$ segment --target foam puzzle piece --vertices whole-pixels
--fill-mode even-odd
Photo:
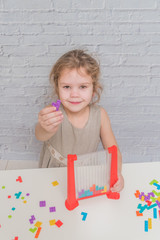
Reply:
[[[18,236],[17,236],[12,240],[18,240]]]
[[[16,179],[16,181],[21,183],[22,181],[22,180],[21,176],[17,176],[19,177]]]
[[[146,202],[149,207],[152,203],[151,201],[147,200]]]
[[[140,192],[139,190],[136,190],[136,193],[134,194],[136,198],[139,198]]]
[[[57,221],[56,221],[55,225],[56,223],[56,226],[60,227],[64,224],[59,220]]]
[[[137,208],[140,209],[139,212],[139,213],[143,213],[144,210],[147,209],[147,205],[142,206],[142,204],[139,204]]]
[[[40,207],[46,207],[46,201],[40,201],[39,204]]]
[[[81,212],[82,217],[83,215],[82,221],[85,221],[88,214],[89,213],[83,212]]]
[[[33,224],[35,219],[36,219],[34,215],[33,214],[29,220],[30,223]]]
[[[144,228],[145,232],[148,232],[148,221],[146,219],[144,222]]]
[[[145,200],[145,196],[142,196],[141,201],[144,201]]]
[[[155,190],[151,191],[157,196],[160,196],[160,192],[156,192]]]
[[[21,192],[17,193],[15,193],[16,199],[19,199],[21,194],[23,193]]]
[[[148,184],[153,185],[154,183],[158,183],[158,181],[154,179]]]
[[[152,229],[152,219],[150,218],[148,218],[148,229]]]
[[[37,229],[37,227],[33,228],[30,228],[29,231],[32,231],[30,232],[35,233]]]
[[[56,107],[56,111],[58,111],[60,106],[61,102],[60,100],[57,100],[57,102],[52,102],[52,106],[55,106]]]
[[[35,235],[35,238],[38,238],[41,230],[43,228],[39,227]]]
[[[156,183],[153,183],[153,185],[157,187],[157,190],[160,190],[160,185]]]
[[[49,210],[51,212],[56,212],[56,207],[50,207]]]
[[[139,199],[141,200],[143,195],[144,196],[145,196],[144,192],[141,192],[140,196],[139,194]]]
[[[51,226],[55,225],[56,221],[55,219],[49,221],[50,226]]]
[[[53,187],[54,186],[57,186],[59,183],[56,181],[52,182]]]
[[[157,209],[155,208],[153,208],[153,218],[156,219],[157,217]]]
[[[158,207],[160,208],[160,202],[157,200],[156,202]]]
[[[38,228],[41,227],[42,223],[43,222],[37,221],[34,226]]]
[[[155,203],[149,206],[147,206],[147,210],[149,210],[157,206],[157,203]]]
[[[138,211],[136,211],[136,215],[139,216],[143,216],[143,213],[141,213]]]

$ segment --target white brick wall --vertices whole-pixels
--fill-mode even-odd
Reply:
[[[160,157],[160,0],[99,0],[67,0],[38,0],[0,0],[0,159],[13,160],[38,160],[41,144],[34,138],[34,128],[39,110],[51,101],[50,94],[50,87],[48,77],[51,67],[58,57],[65,52],[73,48],[82,46],[97,54],[101,62],[102,80],[105,89],[102,95],[101,104],[109,113],[113,129],[122,153],[124,162],[159,161]]]

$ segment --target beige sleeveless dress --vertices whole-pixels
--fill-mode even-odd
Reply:
[[[100,128],[101,120],[100,107],[99,105],[91,104],[90,107],[90,111],[88,120],[85,126],[81,129],[74,127],[68,119],[66,113],[61,105],[60,109],[63,113],[64,117],[63,121],[59,127],[55,135],[45,142],[44,142],[40,157],[39,167],[45,168],[52,167],[59,167],[67,165],[67,154],[74,154],[81,155],[97,151],[98,146],[100,141]]]

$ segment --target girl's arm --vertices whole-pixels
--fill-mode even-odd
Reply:
[[[119,149],[114,135],[112,129],[109,117],[107,113],[104,108],[101,108],[101,128],[100,133],[102,144],[105,150],[114,145],[116,145],[117,146],[118,164],[118,180],[117,182],[112,189],[112,191],[121,191],[123,189],[124,183],[123,177],[121,173],[122,171],[122,157],[121,153]]]

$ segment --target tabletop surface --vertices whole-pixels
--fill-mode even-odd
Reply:
[[[149,184],[153,179],[160,183],[160,162],[154,162],[150,163],[145,163],[123,164],[123,174],[125,181],[125,188],[121,193],[120,200],[110,200],[105,195],[84,200],[79,200],[79,206],[72,211],[68,211],[65,206],[65,201],[67,197],[67,168],[61,168],[12,170],[0,171],[0,239],[7,240],[34,240],[37,232],[38,240],[53,240],[54,238],[60,240],[64,239],[77,240],[87,239],[91,240],[106,239],[115,240],[119,239],[142,240],[160,239],[160,218],[158,214],[156,219],[153,216],[153,208],[144,210],[143,216],[136,216],[137,206],[140,204],[144,205],[147,203],[135,197],[134,193],[138,190],[145,193],[156,191],[158,199],[160,190],[157,190],[156,186]],[[152,228],[145,232],[144,229],[144,221],[152,218]],[[85,221],[82,220],[83,217],[82,212],[87,213]],[[56,222],[64,223],[59,227],[53,223]],[[40,206],[40,202],[47,204],[44,206]],[[155,207],[159,214],[160,207]]]

